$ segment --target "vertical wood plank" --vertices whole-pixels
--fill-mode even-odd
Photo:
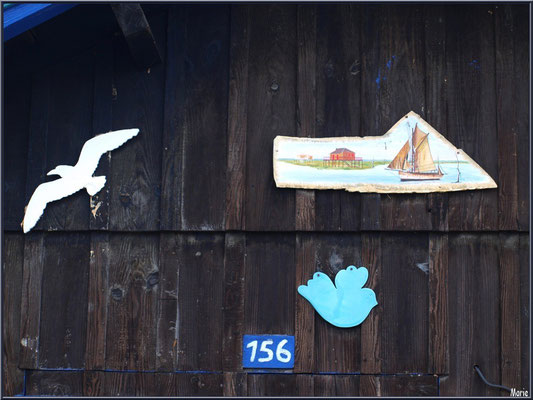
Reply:
[[[42,285],[44,262],[44,233],[33,232],[25,235],[24,248],[24,261],[22,291],[21,303],[20,338],[19,368],[34,369],[38,368],[40,329],[41,305]]]
[[[246,152],[247,114],[248,82],[248,66],[250,31],[250,7],[246,5],[230,5],[231,22],[230,27],[229,95],[228,102],[227,174],[225,228],[229,230],[244,229],[245,206]]]
[[[104,395],[107,396],[121,396],[123,397],[128,396],[135,397],[135,382],[136,374],[132,373],[127,373],[114,372],[105,374]]]
[[[248,396],[274,397],[279,396],[298,396],[296,381],[296,375],[292,374],[248,374]]]
[[[46,153],[48,132],[50,85],[50,73],[48,69],[32,75],[31,82],[31,102],[28,143],[27,174],[25,196],[26,207],[36,187],[45,181],[46,172]],[[36,230],[44,228],[42,216],[33,229]]]
[[[299,397],[309,397],[314,396],[314,380],[312,375],[304,374],[295,374],[295,378],[296,392]]]
[[[295,303],[295,356],[294,372],[314,372],[316,367],[315,346],[315,310],[303,296],[296,294]],[[313,275],[316,270],[315,241],[315,236],[307,234],[297,234],[296,239],[295,262],[295,293],[300,285],[306,285]]]
[[[447,134],[446,117],[447,82],[446,73],[446,22],[445,5],[423,5],[425,60],[425,97],[426,101],[425,114],[425,120],[446,138]],[[448,231],[448,193],[432,193],[427,195],[427,207],[430,214],[432,230]]]
[[[387,132],[398,120],[411,110],[424,117],[425,105],[425,74],[424,25],[420,6],[415,5],[403,6],[380,5],[365,7],[362,16],[362,48],[361,93],[364,100],[361,104],[361,131],[363,136],[380,136]],[[366,212],[374,207],[379,207],[379,212],[375,210],[365,217],[365,229],[396,230],[431,230],[431,215],[427,210],[426,194],[386,194],[383,195],[364,195],[362,209]],[[369,217],[379,218],[379,223]]]
[[[438,388],[437,377],[431,376],[382,376],[380,377],[376,377],[380,382],[380,389],[383,396],[402,396],[406,397],[413,396],[438,396]]]
[[[105,372],[101,371],[84,371],[83,376],[83,396],[89,396],[94,397],[98,396],[102,397],[104,393],[105,377]]]
[[[314,383],[314,396],[332,397],[336,395],[335,379],[335,375],[324,375],[313,375]]]
[[[92,137],[92,111],[94,71],[94,58],[90,51],[55,65],[50,70],[50,95],[47,144],[46,151],[46,174],[58,165],[76,165],[82,148],[85,141]],[[59,201],[48,204],[42,217],[44,227],[48,230],[87,230],[89,222],[89,197],[85,189],[78,192]],[[50,180],[59,179],[59,176],[52,176]]]
[[[248,108],[248,125],[246,149],[246,177],[245,226],[247,230],[273,230],[280,231],[293,230],[295,225],[295,200],[294,190],[276,188],[273,178],[272,153],[273,139],[278,135],[296,135],[296,75],[297,67],[296,26],[296,6],[291,4],[257,4],[250,11],[251,22],[249,63]]]
[[[244,334],[277,334],[294,335],[295,278],[294,269],[295,250],[294,245],[294,236],[287,234],[255,234],[249,233],[246,238],[245,283],[245,313]]]
[[[109,233],[91,233],[88,287],[87,310],[87,331],[85,353],[85,367],[88,369],[105,369],[106,342],[106,332],[108,305],[108,292],[109,290],[108,279],[110,263]]]
[[[50,368],[83,368],[85,363],[85,355],[87,328],[87,297],[90,255],[90,236],[86,233],[48,233],[44,240],[45,255],[43,265],[42,299],[41,308],[39,348],[39,367]]]
[[[229,5],[207,5],[203,7],[188,7],[187,12],[187,38],[185,52],[185,89],[183,154],[184,160],[182,177],[173,177],[181,180],[184,188],[182,192],[182,230],[221,230],[224,226],[227,155],[225,150],[227,145],[227,124],[228,100],[227,96],[229,43]]]
[[[448,116],[447,120],[448,138],[457,148],[461,148],[483,168],[495,181],[499,183],[497,161],[498,157],[495,89],[494,26],[493,15],[494,7],[477,5],[468,6],[446,7],[446,63],[448,86],[447,94]],[[449,230],[488,230],[497,229],[498,223],[498,195],[496,189],[449,193]]]
[[[176,329],[178,329],[178,369],[185,370],[211,370],[220,371],[222,367],[223,304],[224,272],[221,265],[224,255],[224,240],[223,235],[201,234],[180,235],[176,259],[179,270],[178,293],[178,323]]]
[[[0,389],[5,396],[14,396],[23,393],[24,376],[24,372],[18,368],[19,360],[20,334],[21,302],[24,259],[24,237],[20,234],[4,233],[3,242],[2,277],[3,284],[2,297],[2,313],[3,317],[2,332],[2,345],[3,349],[2,366],[2,386]]]
[[[361,370],[361,327],[345,328],[339,328],[332,325],[317,315],[315,319],[316,345],[315,343],[316,370],[322,372],[356,372]],[[350,265],[361,266],[361,239],[359,234],[321,234],[317,236],[316,249],[316,270],[327,274],[333,282],[338,271],[345,269]],[[311,274],[308,279],[312,278]]]
[[[362,265],[367,268],[369,274],[369,278],[366,286],[374,290],[378,302],[378,306],[374,307],[365,321],[361,326],[361,372],[366,373],[377,373],[381,372],[381,323],[383,311],[383,298],[387,295],[383,292],[381,283],[382,279],[382,256],[381,239],[379,233],[364,233],[361,238],[361,253]]]
[[[501,333],[500,332],[501,348],[501,384],[512,388],[521,389],[521,354],[522,348],[521,343],[520,282],[520,265],[519,236],[516,234],[499,233],[500,245],[499,254],[500,303]]]
[[[360,389],[360,376],[356,375],[335,375],[335,382],[336,396],[354,396],[359,395]]]
[[[159,229],[160,213],[160,190],[161,176],[164,86],[164,63],[157,64],[145,71],[140,71],[132,58],[124,37],[115,37],[113,42],[114,62],[114,96],[112,112],[113,129],[140,128],[139,134],[125,145],[111,153],[112,168],[110,178],[114,185],[110,187],[110,212],[109,229],[114,230],[141,230],[150,231]],[[154,21],[149,17],[149,22],[154,25],[153,33],[158,43],[165,44],[166,14],[154,15]]]
[[[7,61],[4,71],[4,126],[3,156],[4,158],[2,195],[3,205],[3,230],[10,230],[21,231],[20,225],[24,215],[26,181],[28,158],[28,140],[30,125],[30,113],[32,89],[30,75],[26,69]]]
[[[473,369],[473,365],[479,365],[487,379],[495,383],[500,377],[500,351],[499,296],[494,294],[499,293],[498,237],[494,234],[449,234],[449,277],[448,286],[449,314],[450,372],[448,378],[440,380],[440,395],[452,395],[475,396],[484,395],[498,396],[501,392],[484,384]]]
[[[529,44],[530,38],[529,9],[524,5],[514,5],[512,10],[514,25],[513,33],[514,45],[514,81],[517,101],[516,100],[517,120],[519,122],[516,127],[518,136],[518,141],[517,145],[518,153],[517,162],[518,204],[518,220],[519,229],[523,231],[529,231],[530,213],[530,120],[530,110],[529,89],[531,84],[530,67],[531,69],[530,56],[530,48]]]
[[[226,233],[225,238],[224,269],[224,279],[223,316],[222,369],[225,371],[237,371],[242,370],[242,338],[244,327],[245,278],[246,280],[245,269],[246,238],[244,234],[240,234]]]
[[[223,374],[197,374],[185,373],[185,374],[176,374],[176,396],[222,396],[223,390]]]
[[[366,397],[374,397],[381,396],[381,381],[378,376],[372,375],[361,375],[360,378],[359,395]]]
[[[164,109],[163,136],[162,140],[163,148],[161,174],[161,193],[160,230],[176,230],[182,228],[183,174],[184,153],[183,146],[184,130],[183,132],[184,118],[183,112],[185,101],[185,63],[184,58],[186,43],[186,36],[187,18],[184,6],[176,4],[169,8],[167,26],[167,47]]]
[[[109,271],[109,281],[106,344],[106,368],[120,370],[154,370],[156,366],[156,331],[159,272],[159,240],[158,236],[146,233],[142,235],[134,234],[115,234],[110,236],[109,249],[109,259],[112,266]]]
[[[323,5],[318,8],[317,29],[317,116],[318,120],[317,135],[321,137],[344,136],[360,136],[360,90],[361,86],[360,61],[360,11],[357,5],[341,4],[343,5]],[[316,218],[317,228],[321,230],[335,231],[340,229],[351,230],[359,230],[360,224],[360,194],[334,190],[316,191]],[[323,156],[329,156],[328,152]]]
[[[148,373],[144,372],[135,374],[135,396],[167,396],[165,397],[175,396],[177,391],[176,384],[176,375],[171,373]]]
[[[26,389],[26,395],[33,396],[83,396],[83,373],[76,371],[63,371],[59,372],[43,371],[30,371],[28,374]]]
[[[243,397],[247,396],[247,374],[240,372],[224,372],[223,377],[223,396],[239,397]]]
[[[112,130],[113,62],[113,49],[111,40],[108,40],[97,46],[93,51],[94,57],[94,80],[92,114],[92,135],[95,135],[108,132]],[[107,230],[109,227],[109,218],[110,186],[114,184],[110,180],[109,174],[111,163],[111,159],[105,155],[103,155],[93,176],[106,176],[106,184],[102,190],[90,198],[89,230]]]
[[[429,239],[429,346],[428,350],[429,354],[429,372],[436,374],[447,374],[449,370],[448,313],[448,236],[440,234],[430,234]]]
[[[518,202],[517,161],[518,149],[517,126],[520,122],[517,117],[518,111],[516,106],[519,101],[516,91],[514,71],[514,24],[512,10],[512,5],[494,8],[495,36],[496,110],[497,133],[498,143],[498,173],[499,179],[498,202],[499,230],[516,230],[518,226]]]
[[[529,234],[519,234],[520,266],[520,318],[521,324],[520,328],[521,334],[521,387],[526,388],[530,383],[530,375],[531,361],[529,356],[530,352],[530,299],[530,238]]]
[[[178,326],[178,297],[179,293],[178,288],[179,266],[178,260],[180,235],[173,233],[161,233],[160,237],[159,258],[160,256],[159,277],[158,309],[157,324],[156,361],[156,370],[173,371],[177,369],[178,346],[177,345],[179,337]]]
[[[425,372],[428,368],[429,304],[428,275],[429,269],[428,234],[395,234],[383,234],[381,239],[383,267],[381,275],[382,307],[383,311],[380,322],[381,330],[381,349],[382,371],[387,373],[410,372]]]
[[[317,15],[316,5],[299,5],[297,9],[297,118],[297,136],[302,137],[315,137],[316,119],[316,43],[317,27],[316,25]],[[309,190],[295,190],[295,197],[296,210],[295,225],[296,230],[314,230],[315,220],[315,191]]]

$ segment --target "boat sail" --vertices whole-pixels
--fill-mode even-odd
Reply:
[[[409,138],[392,161],[387,167],[387,169],[399,171],[399,175],[402,181],[417,180],[437,180],[442,178],[443,174],[439,166],[436,166],[432,157],[429,145],[428,134],[422,132],[416,124]]]

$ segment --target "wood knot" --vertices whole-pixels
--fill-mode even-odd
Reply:
[[[271,87],[270,87],[273,92],[274,90],[274,92],[278,90],[279,88],[279,87],[278,83],[274,82],[272,82]]]
[[[118,287],[116,287],[111,289],[111,297],[116,301],[121,301],[124,295],[124,290]]]
[[[121,193],[119,196],[120,202],[125,206],[127,206],[131,204],[131,197],[129,194],[125,193]]]
[[[147,289],[151,289],[154,286],[158,284],[160,279],[159,276],[159,272],[157,271],[150,273],[146,279],[146,285]]]

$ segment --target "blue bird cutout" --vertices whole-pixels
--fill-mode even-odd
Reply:
[[[302,285],[298,287],[298,293],[308,300],[321,317],[333,325],[343,328],[347,328],[356,326],[362,323],[370,313],[371,309],[378,304],[375,293],[372,289],[367,288],[363,288],[368,278],[368,270],[364,267],[357,268],[352,265],[345,269],[339,271],[335,278],[335,286],[327,275],[321,272],[316,272],[306,285]]]

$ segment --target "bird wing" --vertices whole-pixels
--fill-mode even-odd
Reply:
[[[337,274],[335,278],[335,284],[337,288],[349,291],[362,288],[366,282],[368,278],[368,270],[364,267],[357,268],[354,266],[350,266],[344,270],[340,270]]]
[[[308,300],[319,314],[326,319],[334,313],[335,309],[338,305],[338,293],[330,278],[325,273],[315,273],[312,279],[308,281],[307,285],[302,285],[298,287],[298,293]]]
[[[32,195],[25,211],[25,215],[22,223],[24,233],[26,233],[33,228],[41,216],[47,204],[73,194],[83,188],[83,186],[78,180],[61,178],[53,181],[44,183],[38,186]]]
[[[107,152],[115,149],[119,147],[127,141],[138,134],[139,129],[127,129],[123,130],[114,131],[98,135],[90,139],[83,145],[76,167],[88,172],[92,175],[97,167],[101,156]]]

